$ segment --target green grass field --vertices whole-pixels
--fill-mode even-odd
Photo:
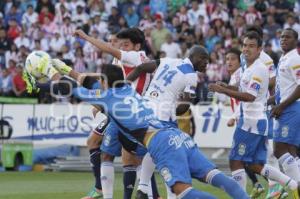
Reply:
[[[84,196],[88,190],[92,187],[93,183],[93,178],[91,173],[85,172],[4,172],[0,173],[0,198],[3,199],[78,199]],[[220,190],[214,188],[210,186],[194,181],[194,186],[198,189],[209,192],[221,199],[225,199],[229,198],[226,193]],[[114,197],[116,199],[122,199],[122,175],[119,173],[117,173],[115,182]],[[165,190],[161,180],[159,176],[156,177],[158,184],[161,196],[165,198]]]

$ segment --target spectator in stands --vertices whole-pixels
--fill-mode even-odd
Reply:
[[[44,35],[44,32],[41,30],[39,30],[38,35],[37,41],[38,40],[40,41],[42,50],[48,52],[50,48],[49,43],[48,37],[47,39]]]
[[[6,67],[11,75],[14,76],[16,73],[16,64],[17,64],[15,60],[11,59],[8,61],[8,65]]]
[[[56,10],[56,14],[54,18],[54,22],[57,26],[61,26],[63,25],[64,17],[67,15],[69,15],[69,13],[66,7],[65,8],[65,4],[60,4],[59,8]]]
[[[103,39],[106,38],[108,31],[108,24],[104,21],[101,20],[101,15],[98,13],[94,15],[93,20],[93,24],[91,28],[91,29],[90,33],[91,32],[95,30],[98,34],[99,39]]]
[[[61,8],[64,7],[68,13],[69,12],[71,11],[71,7],[69,2],[66,0],[59,0],[55,5],[55,10],[56,14],[60,12],[61,12]]]
[[[286,22],[284,24],[283,29],[290,28],[291,28],[298,32],[299,36],[300,34],[300,24],[297,22],[296,21],[295,16],[292,14],[288,14],[286,18]]]
[[[59,30],[56,30],[54,33],[54,37],[51,38],[50,43],[50,50],[55,53],[57,53],[61,51],[62,46],[66,44],[66,40],[62,37],[61,36]]]
[[[131,6],[127,8],[127,12],[124,17],[125,17],[125,19],[129,27],[134,27],[138,26],[139,22],[139,16],[134,12],[132,7]]]
[[[27,48],[31,47],[30,46],[30,41],[28,37],[27,38],[26,34],[24,30],[22,31],[21,31],[19,35],[14,41],[15,45],[16,43],[17,48],[20,48],[22,45],[26,47]]]
[[[19,36],[20,32],[21,32],[21,28],[18,24],[16,20],[17,19],[12,18],[9,22],[9,27],[7,33],[7,38],[11,40],[12,41]]]
[[[275,0],[274,3],[272,3],[275,9],[275,11],[276,15],[274,15],[276,20],[279,24],[283,25],[285,20],[285,15],[286,15],[291,11],[293,11],[292,7],[290,2],[285,0]]]
[[[187,58],[189,55],[189,48],[188,48],[186,43],[184,42],[182,42],[180,46],[182,54],[182,58]]]
[[[22,77],[23,71],[23,67],[22,65],[18,65],[16,68],[16,73],[13,77],[12,82],[13,93],[14,91],[15,96],[20,97],[25,97],[27,95],[26,88],[26,83],[23,79]]]
[[[18,59],[18,53],[17,46],[13,43],[12,45],[11,43],[10,50],[8,51],[6,51],[5,56],[6,63],[5,61],[5,67],[6,67],[10,64],[8,63],[9,61],[10,60],[15,60],[16,62],[20,61]]]
[[[2,69],[0,79],[0,95],[5,96],[11,96],[13,95],[12,86],[12,77],[7,68],[3,68],[5,69]]]
[[[176,13],[176,17],[178,17],[179,21],[179,23],[186,22],[188,22],[188,14],[186,6],[182,5],[180,8],[179,12]]]
[[[34,40],[34,41],[31,46],[30,49],[31,51],[38,50],[42,50],[41,44],[40,40]]]
[[[249,6],[247,11],[245,12],[244,16],[246,23],[246,24],[251,25],[253,25],[256,19],[261,19],[261,17],[262,17],[260,12],[255,10],[255,7],[253,6]]]
[[[48,18],[50,22],[51,21],[55,20],[54,19],[54,15],[50,12],[49,13],[49,8],[45,6],[43,7],[42,8],[41,12],[39,12],[39,18],[38,16],[39,20],[39,22],[42,26],[45,22],[45,18]]]
[[[61,36],[65,38],[67,40],[65,41],[70,41],[72,37],[73,32],[77,29],[76,28],[74,24],[70,22],[72,21],[71,20],[70,15],[66,15],[63,20],[63,24],[60,28],[61,32]]]
[[[111,32],[115,32],[118,27],[117,27],[119,20],[120,17],[119,12],[117,7],[112,7],[111,10],[111,14],[108,18],[108,27]]]
[[[166,53],[166,57],[175,58],[181,58],[182,54],[181,50],[179,45],[173,41],[172,34],[170,33],[166,35],[166,42],[162,44],[160,51],[164,51]]]
[[[272,46],[272,51],[278,54],[281,54],[280,38],[281,37],[282,29],[278,29],[276,32],[276,33],[275,37],[270,40],[271,48]]]
[[[82,73],[86,71],[87,65],[84,59],[83,49],[81,47],[77,47],[79,48],[76,48],[75,54],[75,58],[73,62],[74,63],[73,66],[74,70],[80,73]]]
[[[216,43],[222,39],[216,34],[216,30],[214,28],[210,28],[208,32],[208,35],[205,40],[205,46],[210,54],[212,52],[214,48]]]
[[[200,15],[204,17],[204,21],[207,22],[209,21],[207,15],[206,10],[201,9],[200,10],[198,1],[194,0],[191,3],[191,9],[189,9],[187,14],[188,16],[188,21],[189,25],[194,26],[197,24],[198,20],[198,19]]]
[[[10,48],[11,43],[10,40],[8,40],[5,29],[0,29],[0,54],[5,54],[5,51],[8,51]]]
[[[44,35],[49,41],[55,34],[54,35],[55,31],[59,30],[58,29],[57,25],[52,21],[50,19],[48,16],[45,16],[43,26],[42,24],[41,29],[44,33]]]
[[[78,27],[79,27],[84,24],[88,22],[89,16],[84,11],[84,7],[82,5],[78,5],[76,8],[76,12],[73,14],[72,15],[72,22],[74,22],[77,28]]]
[[[55,8],[51,1],[52,0],[39,0],[37,1],[36,12],[39,13],[43,12],[43,10],[46,6],[47,7],[49,12],[50,12],[53,16],[55,12]]]
[[[215,8],[213,12],[212,13],[211,17],[211,21],[217,20],[217,19],[221,20],[226,23],[228,20],[229,22],[229,16],[228,14],[223,7],[223,4],[219,3],[218,2],[215,6]]]
[[[37,21],[38,23],[38,15],[34,10],[33,6],[31,4],[29,5],[28,6],[26,11],[22,16],[22,27],[26,30],[28,30],[31,26],[31,25],[36,23]]]
[[[161,45],[165,42],[166,36],[170,33],[168,29],[164,27],[164,23],[161,17],[158,17],[156,20],[155,24],[155,28],[152,30],[151,35],[152,40],[154,45],[153,46],[155,50],[155,51],[159,51],[161,47]]]
[[[17,24],[20,25],[21,25],[22,18],[22,14],[18,11],[18,9],[16,5],[12,5],[10,9],[9,14],[8,12],[5,16],[5,26],[7,27],[9,25],[10,21],[14,19],[15,21],[16,19]]]
[[[208,66],[207,64],[206,75],[208,76],[208,80],[210,83],[214,82],[223,81],[225,79],[226,75],[226,69],[223,65],[218,62],[219,58],[217,53],[214,51],[210,53],[210,58]]]
[[[75,59],[74,55],[70,50],[69,46],[65,44],[65,45],[62,46],[61,51],[63,60],[69,60],[70,63],[72,59],[73,60]]]
[[[167,4],[168,2],[167,1],[155,0],[150,0],[149,4],[150,8],[151,15],[154,15],[159,13],[163,15],[163,16],[167,16],[167,8],[168,10]]]
[[[275,22],[275,20],[273,16],[274,15],[269,15],[268,14],[267,18],[266,22],[267,21],[264,27],[264,29],[268,31],[270,39],[275,38],[276,30],[280,29],[281,28],[279,24]]]
[[[267,14],[267,9],[269,6],[269,5],[268,1],[262,0],[256,0],[254,6],[255,10],[261,13],[262,17],[264,17],[265,18]]]

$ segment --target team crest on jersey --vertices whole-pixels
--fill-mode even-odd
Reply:
[[[166,167],[165,167],[161,169],[160,173],[162,177],[163,177],[166,182],[169,182],[172,178],[172,176],[168,168]]]
[[[159,92],[153,91],[150,93],[151,98],[152,97],[153,97],[157,98],[159,94],[157,93]]]
[[[105,146],[109,146],[111,140],[111,136],[109,135],[105,135],[104,138],[104,144]]]
[[[251,84],[250,87],[251,88],[257,91],[260,89],[260,84],[259,84],[255,82]]]
[[[282,127],[281,136],[285,138],[288,136],[289,127],[288,126],[284,126]]]
[[[240,143],[242,144],[239,144],[238,149],[238,154],[242,156],[243,155],[245,154],[246,150],[246,145],[244,143]]]

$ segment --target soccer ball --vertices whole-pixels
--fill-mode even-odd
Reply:
[[[37,80],[45,79],[46,70],[51,63],[51,58],[49,54],[43,51],[34,51],[28,55],[26,59],[25,66],[25,70],[32,76]]]

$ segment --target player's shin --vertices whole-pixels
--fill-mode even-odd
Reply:
[[[92,165],[93,172],[95,177],[95,188],[99,189],[97,190],[102,190],[101,179],[101,172],[100,174],[101,168],[101,163],[100,152],[101,154],[99,147],[90,150],[90,161]]]
[[[135,183],[136,179],[136,167],[131,165],[125,165],[127,166],[123,166],[123,179],[124,193],[123,198],[125,199],[129,199],[131,198]]]
[[[114,167],[112,162],[102,162],[101,165],[101,180],[103,196],[104,199],[112,199],[113,197],[114,178]]]
[[[149,186],[151,178],[152,175],[155,169],[155,164],[153,162],[151,157],[149,153],[147,153],[144,157],[142,162],[141,169],[141,173],[139,181],[138,190],[142,191],[144,193],[148,193],[149,191]]]
[[[246,190],[247,181],[247,177],[246,174],[245,169],[237,169],[239,170],[232,171],[232,176],[235,181],[245,190]]]
[[[279,158],[279,162],[281,165],[283,169],[284,173],[293,179],[298,182],[300,182],[300,174],[298,165],[294,157],[289,153],[285,153]]]
[[[248,199],[249,197],[242,187],[238,185],[238,183],[234,180],[225,175],[220,171],[216,169],[214,169],[209,172],[206,177],[206,182],[214,186],[222,189],[232,197],[232,198],[237,199]]]
[[[216,199],[215,197],[207,193],[196,190],[191,187],[189,188],[184,191],[179,195],[178,196],[177,198],[180,199],[192,199],[190,198],[197,199]]]

